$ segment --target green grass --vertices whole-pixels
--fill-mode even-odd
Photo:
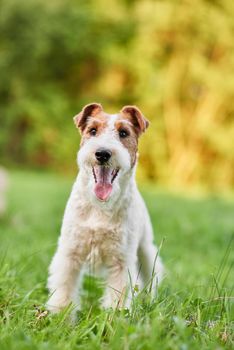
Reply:
[[[233,315],[232,302],[234,277],[232,268],[233,260],[233,244],[231,240],[234,230],[234,201],[213,196],[200,199],[180,197],[153,189],[143,189],[143,194],[148,206],[156,233],[155,238],[158,245],[164,239],[161,252],[167,271],[167,275],[156,300],[149,302],[146,295],[139,295],[131,312],[125,311],[119,312],[115,310],[101,311],[89,303],[83,312],[78,315],[78,320],[76,324],[69,323],[68,310],[56,316],[44,314],[44,304],[47,298],[46,282],[48,265],[55,249],[65,204],[73,181],[53,175],[21,172],[11,174],[8,212],[0,221],[0,350],[55,349],[131,349],[135,350],[160,349],[233,349],[232,336],[232,325]]]

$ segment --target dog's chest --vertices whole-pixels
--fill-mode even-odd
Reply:
[[[124,229],[122,220],[117,217],[113,218],[114,217],[105,216],[95,212],[90,212],[84,220],[80,224],[78,235],[79,241],[83,248],[86,253],[86,261],[91,264],[96,266],[102,264],[111,264],[113,260],[118,259],[123,259],[126,242],[125,243],[126,238],[123,233]]]

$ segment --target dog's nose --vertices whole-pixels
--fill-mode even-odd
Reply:
[[[104,149],[98,149],[95,154],[97,160],[102,164],[106,163],[110,159],[112,154],[110,150]]]

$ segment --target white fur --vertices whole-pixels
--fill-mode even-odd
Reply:
[[[163,271],[162,264],[159,257],[154,262],[158,251],[153,243],[153,232],[148,213],[143,200],[136,186],[135,179],[135,167],[131,168],[131,160],[127,149],[122,145],[114,128],[114,122],[118,116],[112,114],[107,128],[100,136],[90,138],[81,148],[78,154],[78,162],[80,170],[67,204],[64,216],[57,250],[50,265],[49,272],[48,287],[51,294],[47,304],[51,311],[56,312],[68,305],[71,301],[78,305],[76,293],[76,288],[84,266],[91,266],[91,271],[97,274],[105,267],[106,273],[106,290],[102,302],[103,307],[113,307],[130,306],[131,300],[130,285],[139,284],[141,280],[145,286],[152,279],[153,293],[155,293],[157,282],[161,282]],[[111,166],[121,168],[114,182],[112,194],[108,201],[102,202],[97,199],[94,192],[94,179],[92,173],[92,165],[95,161],[95,151],[100,147],[106,147],[112,151]]]

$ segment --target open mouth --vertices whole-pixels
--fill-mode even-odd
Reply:
[[[97,198],[102,201],[107,201],[112,191],[114,181],[118,175],[119,171],[119,169],[114,169],[110,167],[103,165],[97,165],[99,166],[92,167],[93,176],[95,181],[95,185],[94,190],[95,193]]]

